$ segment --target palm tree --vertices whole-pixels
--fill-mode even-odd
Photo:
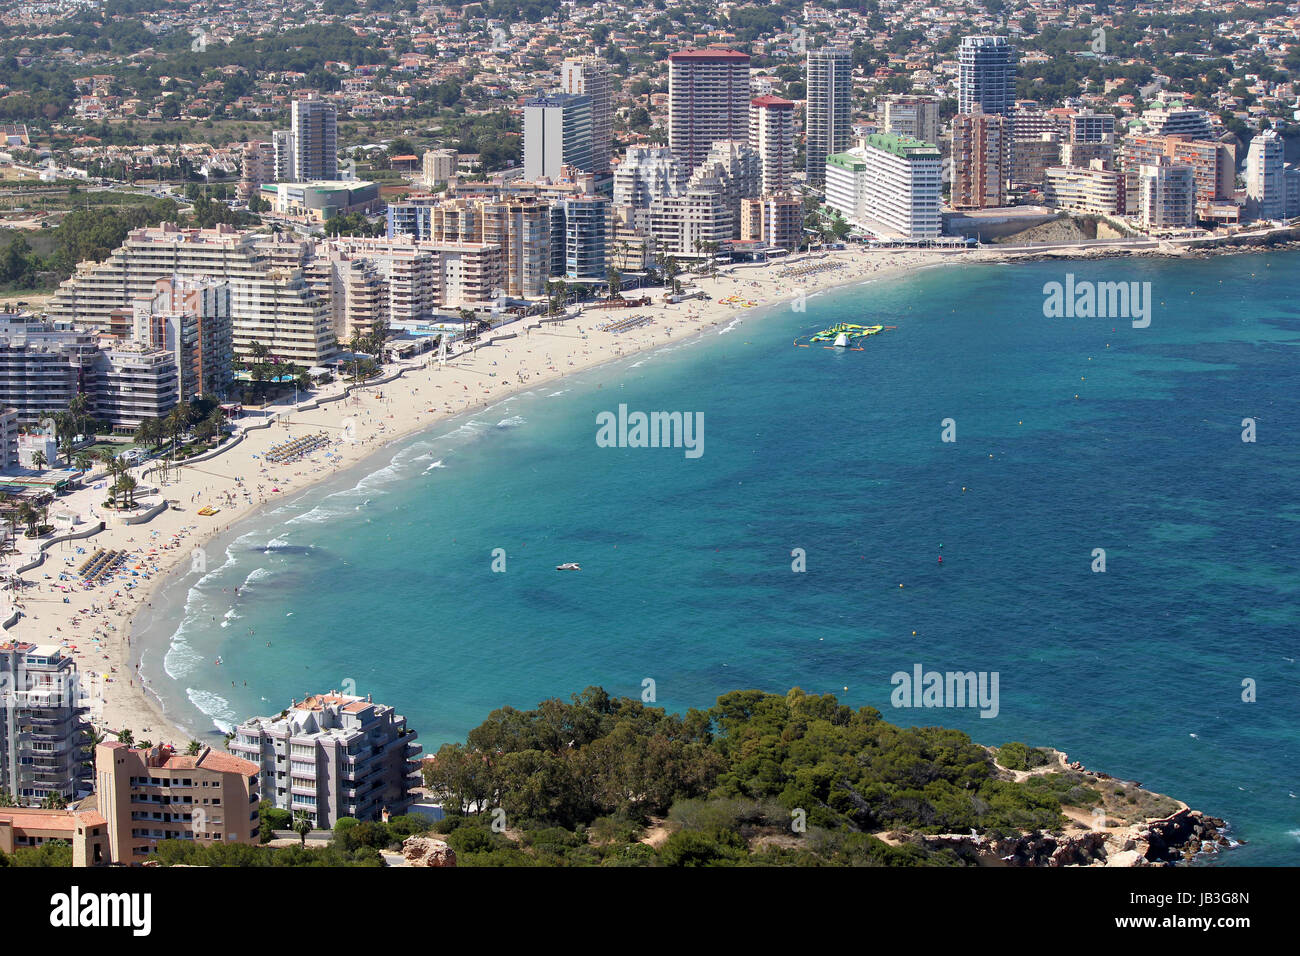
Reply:
[[[31,457],[32,464],[36,467],[39,473],[43,472],[43,468],[48,463],[44,452],[38,450]]]
[[[118,480],[113,490],[122,492],[125,498],[124,507],[128,509],[133,508],[135,504],[134,499],[134,494],[138,484],[134,478],[128,474],[124,473]]]
[[[198,740],[190,740],[186,750],[186,756],[196,756],[201,752],[202,746]]]
[[[129,747],[133,745],[134,741],[133,733],[128,729],[123,729],[118,735],[118,741]]]
[[[305,844],[306,836],[312,832],[314,827],[305,810],[297,810],[295,816],[293,829],[300,837],[302,847],[305,848]]]
[[[73,464],[76,469],[84,473],[89,471],[93,463],[93,458],[88,454],[84,452],[77,453],[73,460]]]
[[[36,525],[39,518],[39,513],[30,502],[24,501],[19,508],[19,517],[27,526],[29,536],[34,536],[36,531]]]

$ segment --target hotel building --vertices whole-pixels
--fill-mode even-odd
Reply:
[[[411,790],[419,786],[416,735],[392,707],[333,691],[292,702],[282,717],[255,717],[239,725],[229,750],[249,760],[259,772],[264,797],[280,809],[305,812],[317,828],[333,827],[343,816],[374,821],[386,810],[395,815],[404,814],[414,800]]]
[[[523,143],[523,158],[524,178],[531,181],[546,179],[556,180],[561,178],[565,166],[586,172],[592,172],[593,154],[592,101],[590,96],[561,93],[534,98],[524,104]]]
[[[134,300],[132,339],[137,342],[170,351],[175,357],[179,375],[179,395],[187,400],[200,395],[225,396],[233,384],[233,330],[230,311],[231,294],[228,284],[195,280],[181,280],[177,282],[159,282],[156,294]]]
[[[864,138],[860,147],[828,158],[826,175],[827,205],[841,213],[848,221],[882,238],[922,239],[937,238],[941,232],[941,161],[939,147],[912,139],[886,134],[873,134]]]

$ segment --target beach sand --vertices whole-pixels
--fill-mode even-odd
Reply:
[[[315,484],[405,436],[440,421],[584,369],[698,334],[704,328],[730,323],[743,313],[835,286],[892,276],[941,263],[966,263],[1005,258],[992,251],[846,250],[765,266],[720,268],[717,278],[681,276],[713,299],[612,310],[592,309],[538,329],[517,321],[501,330],[519,337],[455,356],[440,367],[433,353],[386,367],[385,374],[403,367],[403,376],[389,383],[360,387],[346,398],[310,410],[291,405],[271,407],[281,418],[269,427],[246,431],[243,442],[215,458],[176,470],[156,492],[137,496],[146,508],[165,498],[178,506],[137,525],[108,524],[104,531],[87,539],[53,545],[41,566],[24,573],[22,590],[2,592],[6,601],[17,601],[23,615],[5,637],[39,643],[63,643],[76,656],[96,727],[112,732],[130,728],[136,740],[185,744],[188,733],[171,719],[137,676],[138,653],[130,638],[132,617],[151,604],[152,593],[171,572],[193,565],[195,549],[262,505]],[[134,555],[114,583],[87,590],[74,572],[97,549],[122,549]],[[78,530],[105,518],[106,489],[87,488],[58,499],[51,511],[73,511],[82,517]],[[264,456],[273,445],[315,434],[327,436],[328,444],[292,464],[268,465]],[[596,330],[597,324],[637,314],[653,317],[653,323],[619,334]],[[23,554],[7,559],[11,569],[30,561],[38,543],[19,537]],[[159,475],[143,476],[147,466],[131,471],[143,488],[159,486]],[[316,398],[342,392],[342,382],[324,387]],[[241,429],[264,420],[247,415],[236,423]],[[211,517],[196,514],[204,505],[220,509]],[[719,301],[735,294],[743,303]]]

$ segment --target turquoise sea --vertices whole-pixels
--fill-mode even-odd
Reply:
[[[1016,740],[1059,747],[1087,766],[1140,782],[1229,821],[1238,846],[1215,864],[1295,864],[1300,852],[1300,288],[1300,254],[1277,253],[1187,261],[1132,260],[956,266],[842,288],[791,307],[737,313],[736,323],[510,399],[412,438],[240,525],[211,549],[208,570],[169,581],[140,640],[145,678],[186,726],[205,734],[319,690],[346,689],[397,705],[430,753],[507,704],[523,708],[597,684],[618,695],[640,696],[651,679],[658,703],[673,710],[704,706],[736,687],[834,693],[852,706],[875,705],[894,723],[957,726],[985,744]],[[1047,319],[1042,286],[1071,272],[1077,281],[1150,281],[1154,302],[1150,328],[1133,328],[1128,319]],[[631,410],[703,413],[703,455],[689,459],[680,448],[599,448],[596,416],[623,403]],[[891,674],[924,670],[998,672],[1000,699],[995,719],[972,708],[893,708]],[[791,347],[794,339],[837,321],[898,325],[855,352]],[[1243,418],[1256,420],[1257,441],[1242,442]],[[940,441],[946,418],[955,420],[956,442]],[[806,553],[806,572],[792,572],[795,548]],[[505,573],[492,571],[496,548],[505,549]],[[1093,572],[1096,548],[1105,549],[1106,572]],[[581,562],[581,573],[555,572],[566,561]]]

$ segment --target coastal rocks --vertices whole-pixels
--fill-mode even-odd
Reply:
[[[1135,848],[1150,865],[1167,865],[1192,858],[1202,852],[1216,852],[1221,847],[1231,845],[1221,831],[1226,825],[1223,820],[1207,816],[1198,811],[1188,809],[1179,811],[1164,819],[1152,821],[1132,828]]]
[[[407,866],[428,867],[456,867],[456,854],[447,843],[426,837],[412,836],[404,840],[402,846],[402,855]]]

